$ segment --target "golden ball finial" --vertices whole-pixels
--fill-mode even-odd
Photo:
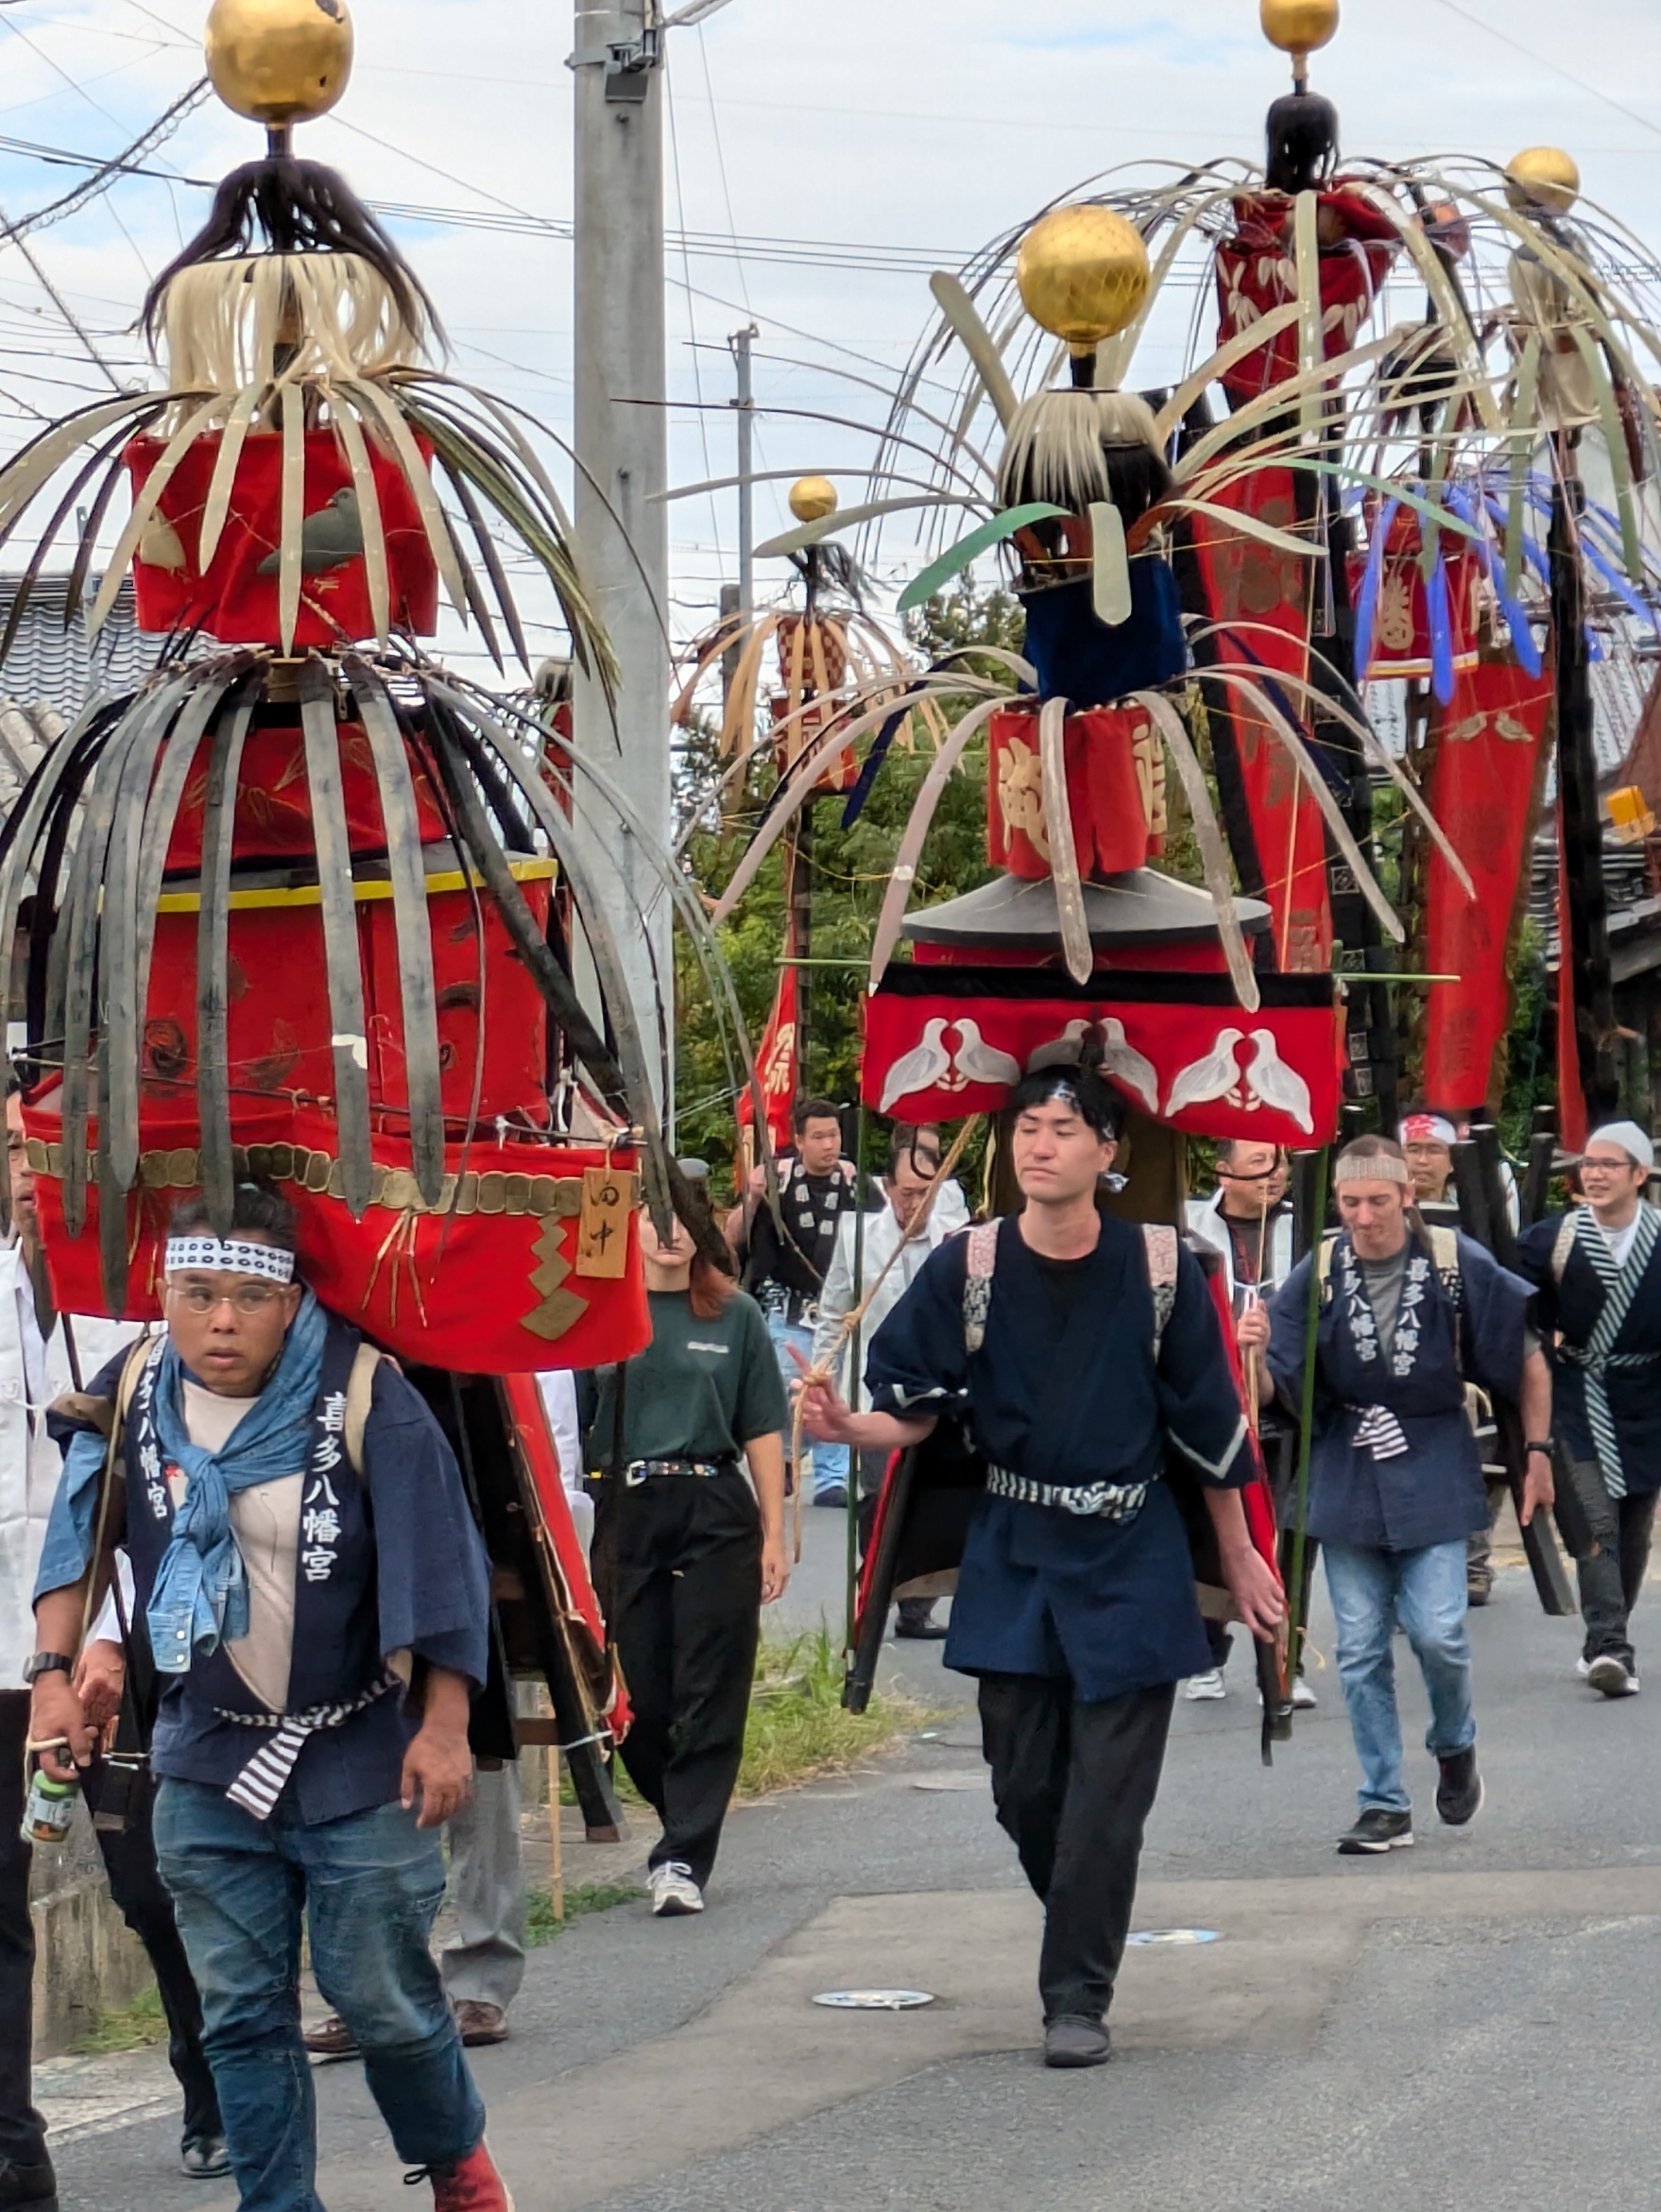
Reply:
[[[1299,59],[1328,44],[1339,29],[1340,12],[1339,0],[1259,0],[1260,24],[1264,36],[1276,47]]]
[[[790,510],[800,523],[813,523],[824,519],[837,511],[838,495],[832,484],[821,475],[805,475],[795,482],[789,494]]]
[[[1079,204],[1055,209],[1036,221],[1024,236],[1017,263],[1017,283],[1027,313],[1044,329],[1066,341],[1074,353],[1085,353],[1126,327],[1138,314],[1147,295],[1151,279],[1147,249],[1139,232],[1123,216],[1103,206]]]
[[[352,62],[353,33],[345,0],[213,0],[204,41],[207,73],[220,99],[236,113],[269,126],[281,126],[319,116],[334,106],[346,89]]]
[[[1563,149],[1550,146],[1533,146],[1519,152],[1505,167],[1507,199],[1513,208],[1521,211],[1532,207],[1554,214],[1565,214],[1573,206],[1581,192],[1581,174],[1572,157]]]

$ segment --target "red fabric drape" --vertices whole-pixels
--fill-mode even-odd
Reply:
[[[1226,688],[1242,794],[1274,919],[1275,964],[1291,971],[1320,971],[1331,966],[1333,930],[1327,883],[1325,832],[1322,815],[1294,761],[1236,687]],[[1209,617],[1226,626],[1207,651],[1222,661],[1248,666],[1272,679],[1276,673],[1308,677],[1311,564],[1239,534],[1212,516],[1194,518],[1194,542]],[[1266,468],[1253,471],[1209,495],[1212,505],[1233,508],[1281,530],[1292,530],[1298,521],[1293,477],[1289,470]],[[1289,694],[1285,701],[1295,723],[1302,715],[1301,702]]]
[[[1550,674],[1531,677],[1515,663],[1494,663],[1459,672],[1452,702],[1440,716],[1439,742],[1429,790],[1429,805],[1471,875],[1475,895],[1468,898],[1439,850],[1431,847],[1427,881],[1426,967],[1431,974],[1457,974],[1459,983],[1431,985],[1427,995],[1424,1097],[1442,1109],[1472,1111],[1488,1104],[1494,1054],[1511,1015],[1511,986],[1506,956],[1519,900],[1527,895],[1540,756],[1553,704]]]

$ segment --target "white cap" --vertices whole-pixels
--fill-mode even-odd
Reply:
[[[1625,1152],[1634,1163],[1649,1170],[1654,1167],[1655,1154],[1653,1140],[1634,1121],[1626,1120],[1604,1124],[1593,1130],[1587,1140],[1588,1149],[1592,1142],[1602,1140]]]

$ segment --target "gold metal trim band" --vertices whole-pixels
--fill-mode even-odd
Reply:
[[[446,1175],[437,1206],[425,1206],[411,1171],[376,1164],[371,1170],[370,1205],[399,1213],[471,1215],[574,1219],[581,1215],[585,1189],[581,1175],[561,1176],[498,1171]],[[286,1143],[232,1148],[237,1172],[278,1183],[293,1183],[312,1194],[344,1200],[340,1162],[330,1154]],[[200,1189],[201,1172],[198,1150],[189,1147],[144,1153],[139,1160],[139,1188],[151,1191]],[[63,1145],[30,1137],[26,1143],[30,1173],[62,1180],[66,1169]],[[619,1175],[627,1186],[626,1203],[629,1210],[639,1204],[639,1176],[631,1170]],[[97,1180],[97,1159],[89,1156],[89,1176]]]

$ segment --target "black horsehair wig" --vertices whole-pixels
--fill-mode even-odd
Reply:
[[[1265,181],[1271,189],[1291,195],[1319,186],[1330,178],[1339,157],[1339,116],[1333,104],[1319,94],[1298,92],[1276,98],[1268,111]]]
[[[183,270],[208,263],[266,251],[278,254],[337,253],[357,255],[384,280],[405,324],[414,333],[428,329],[441,346],[444,336],[433,301],[388,233],[338,173],[319,163],[274,154],[236,168],[219,183],[206,224],[152,283],[145,300],[142,328],[153,346],[163,324],[166,288]]]

